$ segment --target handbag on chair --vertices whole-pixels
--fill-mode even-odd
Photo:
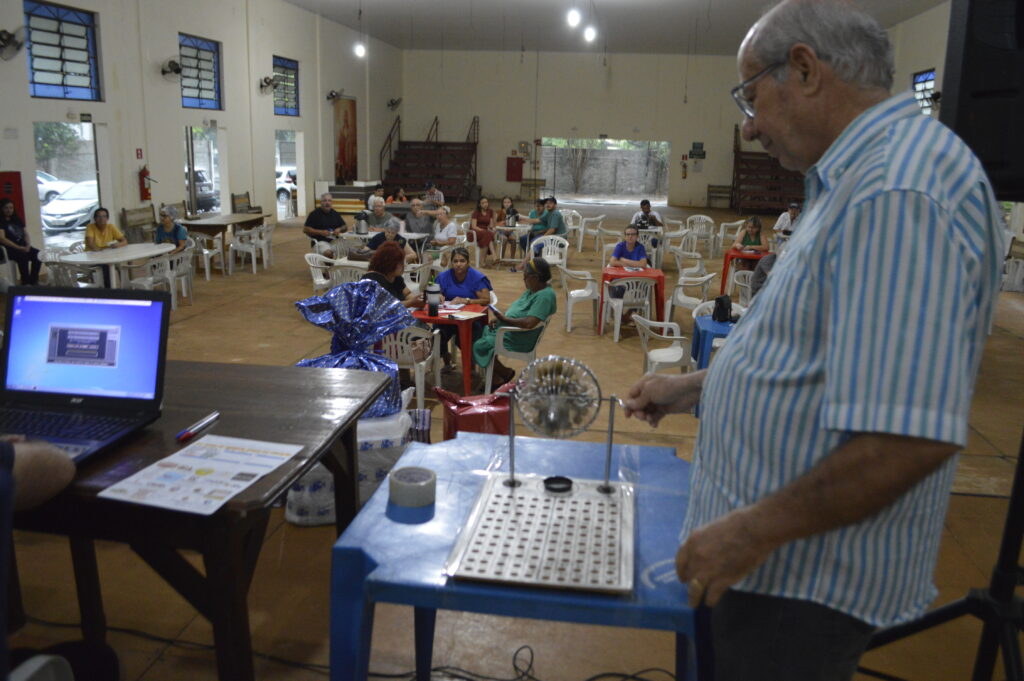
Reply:
[[[723,295],[715,298],[712,316],[713,321],[718,322],[728,322],[732,321],[732,316],[731,299],[729,295]]]

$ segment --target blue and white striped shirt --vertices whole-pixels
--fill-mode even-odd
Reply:
[[[922,114],[909,91],[876,105],[855,119],[807,173],[805,210],[785,252],[714,362],[704,384],[689,513],[683,535],[739,507],[753,503],[800,477],[858,432],[888,433],[966,445],[969,406],[985,338],[990,330],[1004,240],[999,208],[978,160],[950,129]],[[861,522],[790,543],[774,551],[765,563],[735,586],[740,590],[815,601],[881,627],[918,616],[936,596],[932,578],[955,462],[954,457],[888,508]]]

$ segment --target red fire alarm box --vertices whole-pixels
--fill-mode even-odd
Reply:
[[[521,182],[523,177],[523,171],[524,159],[521,157],[507,157],[506,162],[506,181],[511,182]]]

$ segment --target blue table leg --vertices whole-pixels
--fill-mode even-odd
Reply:
[[[365,578],[377,566],[363,554],[350,551],[340,552],[335,550],[331,581],[331,622],[330,681],[365,681],[368,675],[374,616],[374,603],[366,592]]]
[[[414,611],[416,681],[430,681],[432,664],[432,650],[434,639],[436,616],[436,609],[416,607]]]
[[[675,664],[676,666],[675,673],[677,681],[693,681],[688,668],[688,658],[690,642],[688,636],[680,632],[676,632],[675,655]]]
[[[697,678],[701,681],[715,681],[711,620],[711,609],[703,605],[697,608],[694,614],[696,633],[694,642],[696,662]]]

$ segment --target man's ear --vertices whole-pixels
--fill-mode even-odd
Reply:
[[[790,49],[788,67],[796,72],[799,78],[799,87],[806,94],[814,94],[821,88],[825,65],[812,47],[803,43],[796,43]]]

